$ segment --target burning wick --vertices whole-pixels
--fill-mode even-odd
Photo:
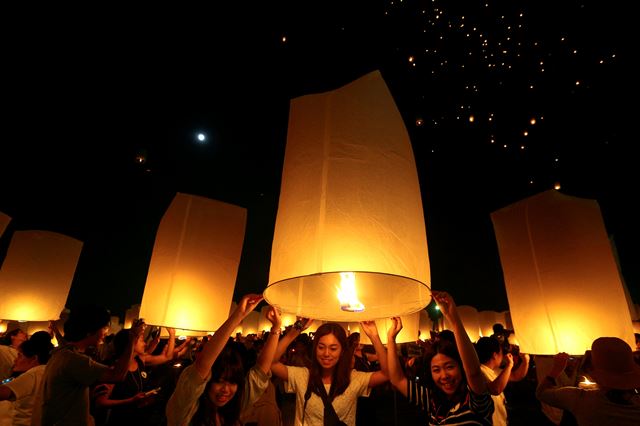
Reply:
[[[585,376],[583,376],[584,381],[579,382],[578,387],[581,389],[592,389],[596,387],[597,385],[597,383],[591,381]]]
[[[361,312],[365,310],[364,306],[358,299],[355,286],[355,273],[351,272],[340,272],[341,280],[340,286],[338,289],[338,297],[343,311],[354,312]]]

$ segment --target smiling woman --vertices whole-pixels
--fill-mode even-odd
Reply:
[[[316,425],[332,424],[347,425],[356,425],[357,397],[369,397],[370,389],[387,381],[386,366],[386,355],[374,322],[368,321],[362,324],[362,328],[369,337],[381,362],[382,371],[366,372],[352,370],[351,365],[353,352],[348,343],[346,333],[338,323],[325,323],[318,328],[314,335],[310,368],[290,366],[277,362],[272,365],[271,369],[274,375],[286,381],[285,388],[287,392],[296,394],[296,405],[295,424]],[[280,355],[305,327],[313,322],[308,320],[300,327],[292,329],[280,342],[274,359],[280,359]]]

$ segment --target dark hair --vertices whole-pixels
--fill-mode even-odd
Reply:
[[[64,339],[71,342],[77,342],[96,332],[102,328],[110,324],[110,312],[103,307],[92,305],[86,305],[72,308],[68,319],[64,325]]]
[[[455,336],[453,332],[453,331],[446,329],[438,333],[438,336],[439,340],[446,340],[455,343]]]
[[[23,342],[19,348],[24,356],[29,358],[37,355],[39,364],[43,365],[47,363],[50,357],[51,352],[54,346],[51,341],[51,336],[45,331],[40,331],[33,334],[30,339]]]
[[[505,330],[504,326],[500,323],[495,323],[492,327],[493,333],[496,334],[500,334],[505,332]]]
[[[349,348],[345,330],[338,323],[325,323],[318,328],[314,335],[311,360],[311,367],[309,370],[309,380],[305,394],[305,398],[313,392],[319,395],[319,388],[324,386],[322,379],[322,368],[317,358],[317,348],[319,340],[326,335],[333,334],[341,345],[342,352],[334,370],[330,390],[328,394],[330,402],[337,396],[343,393],[350,384],[351,362],[352,354]]]
[[[239,422],[244,391],[245,377],[245,372],[241,355],[237,350],[237,346],[232,344],[227,344],[214,363],[211,369],[212,373],[211,378],[207,384],[204,391],[199,400],[199,406],[191,422],[194,425],[215,425],[216,411],[222,419],[222,425],[235,425]],[[209,391],[212,384],[223,380],[237,385],[237,389],[233,398],[224,406],[219,408],[214,405],[209,398]]]
[[[11,338],[15,336],[21,332],[25,332],[23,330],[19,328],[15,328],[9,332],[6,332],[0,339],[0,344],[8,346],[12,344]]]
[[[425,366],[429,372],[426,376],[427,386],[432,390],[434,401],[438,406],[452,406],[463,400],[467,392],[466,377],[461,359],[455,342],[444,339],[434,343],[431,350],[425,357]],[[431,363],[436,354],[442,354],[451,358],[457,363],[461,373],[462,379],[458,388],[455,392],[454,396],[449,400],[442,390],[434,382],[431,372]],[[444,412],[449,411],[445,409]]]
[[[475,344],[475,349],[477,353],[480,363],[484,364],[490,360],[494,353],[501,353],[502,349],[501,345],[499,341],[496,337],[485,337],[480,338]]]

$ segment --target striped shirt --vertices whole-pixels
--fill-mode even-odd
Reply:
[[[485,426],[492,425],[492,416],[494,409],[493,401],[490,394],[486,393],[481,395],[475,393],[467,387],[462,401],[444,412],[443,407],[437,407],[435,400],[431,397],[433,390],[414,381],[409,381],[408,387],[409,387],[408,393],[410,401],[422,410],[426,411],[430,426],[441,425],[474,425]]]

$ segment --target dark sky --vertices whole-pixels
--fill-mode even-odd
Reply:
[[[242,3],[234,10],[209,9],[26,11],[5,14],[3,25],[2,129],[0,155],[0,210],[14,218],[0,242],[0,261],[15,229],[44,229],[63,233],[85,241],[68,303],[97,299],[118,314],[141,300],[156,229],[176,191],[200,195],[247,207],[248,222],[235,299],[250,291],[261,292],[266,286],[285,144],[289,98],[336,88],[378,68],[391,90],[411,136],[422,188],[433,288],[450,290],[459,304],[471,304],[480,309],[508,309],[490,212],[559,184],[563,193],[597,200],[618,250],[623,275],[636,302],[640,302],[640,264],[638,258],[637,162],[634,154],[638,70],[633,56],[630,19],[625,2],[528,1],[500,2],[393,1],[271,1]],[[195,139],[198,131],[209,137],[203,145]]]

